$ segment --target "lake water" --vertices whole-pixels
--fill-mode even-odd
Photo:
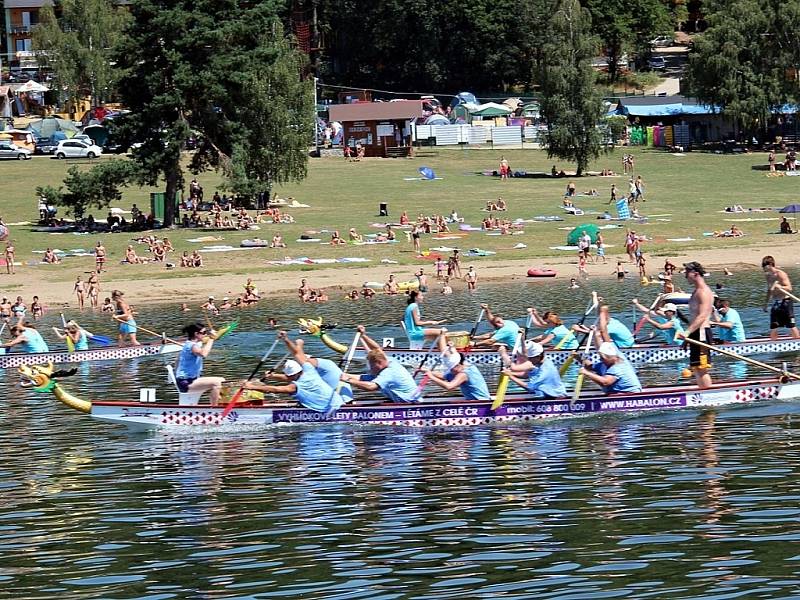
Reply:
[[[134,434],[72,412],[46,397],[17,387],[15,372],[4,376],[0,447],[0,596],[19,598],[298,598],[309,599],[582,598],[800,598],[800,403],[775,403],[700,412],[682,411],[445,430],[343,425],[290,426],[220,435]],[[300,306],[290,299],[266,300],[256,310],[243,312],[239,330],[216,345],[205,372],[245,378],[275,334],[263,326],[270,315],[290,327],[297,317],[321,315],[340,326],[333,334],[347,343],[357,322],[367,322],[375,336],[397,335],[402,298],[379,298],[371,302]],[[481,301],[488,301],[510,317],[519,317],[531,303],[575,318],[588,303],[588,290],[568,291],[560,280],[482,288],[474,295],[430,296],[423,307],[426,318],[449,317],[453,328],[468,329]],[[141,385],[164,385],[164,362],[157,358],[84,366],[64,386],[106,399],[132,399]],[[767,317],[757,307],[764,297],[761,275],[754,272],[725,281],[752,334],[766,331]],[[624,320],[631,321],[630,297],[653,298],[633,282],[592,283]],[[170,307],[147,307],[138,318],[143,325],[176,334],[185,317]],[[641,369],[645,381],[676,381],[681,365],[673,363]],[[716,375],[747,376],[745,367],[719,359]],[[106,320],[86,315],[81,324],[106,335],[112,331]],[[800,365],[796,356],[771,356],[769,361]],[[314,339],[307,343],[319,353],[327,351]],[[44,323],[55,324],[59,315],[51,313]]]

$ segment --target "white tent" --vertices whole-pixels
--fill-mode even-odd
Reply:
[[[46,86],[33,80],[29,80],[14,91],[19,92],[37,92],[39,93],[49,91],[49,88]]]

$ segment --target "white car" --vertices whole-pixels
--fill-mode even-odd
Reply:
[[[650,45],[653,47],[670,47],[674,45],[674,39],[670,36],[659,36],[650,41]]]
[[[102,154],[102,149],[98,146],[86,142],[81,140],[69,139],[60,141],[54,153],[55,157],[59,159],[72,158],[94,158]]]

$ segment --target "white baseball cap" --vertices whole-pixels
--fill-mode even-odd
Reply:
[[[292,376],[297,374],[302,371],[302,366],[296,361],[291,359],[286,361],[283,371],[286,376]]]
[[[461,361],[461,354],[457,352],[451,352],[446,354],[445,354],[442,360],[442,364],[448,371],[459,365]]]
[[[544,347],[540,344],[536,342],[532,341],[528,341],[525,346],[527,355],[530,358],[534,358],[542,355],[544,351]]]
[[[673,303],[667,303],[663,306],[662,310],[666,312],[666,311],[677,312],[677,308],[675,304]]]
[[[612,342],[604,342],[598,347],[598,352],[603,355],[613,357],[619,356],[619,351],[616,345]]]

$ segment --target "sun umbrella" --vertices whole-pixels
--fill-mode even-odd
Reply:
[[[584,233],[588,233],[591,239],[592,243],[596,242],[597,237],[599,230],[597,226],[593,224],[583,224],[575,228],[568,234],[567,241],[567,245],[573,246],[578,244],[578,242]]]
[[[781,209],[780,209],[779,213],[790,214],[794,214],[795,226],[795,230],[797,230],[797,213],[800,213],[800,204],[790,204]]]

